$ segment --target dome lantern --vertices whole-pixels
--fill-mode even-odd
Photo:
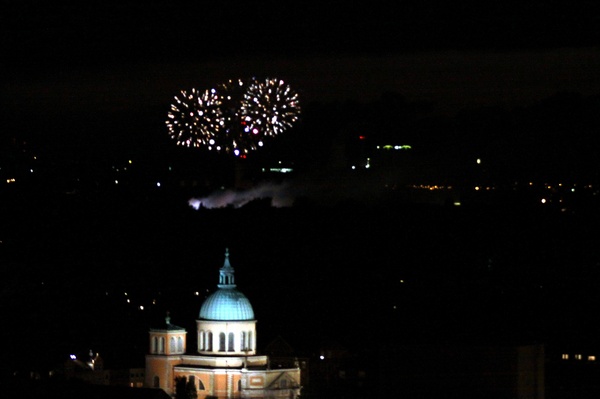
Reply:
[[[253,309],[249,301],[244,294],[237,290],[234,278],[234,270],[229,261],[229,252],[226,248],[224,265],[220,270],[219,284],[217,285],[218,289],[205,300],[201,307],[199,315],[200,319],[220,321],[231,321],[254,320],[254,314]]]
[[[228,248],[226,248],[224,264],[220,270],[220,276],[219,281],[218,288],[235,288],[236,286],[234,276],[234,270],[230,263],[229,258],[229,252]]]

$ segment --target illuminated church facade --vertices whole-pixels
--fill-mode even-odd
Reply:
[[[198,399],[277,398],[294,399],[300,395],[301,372],[300,367],[271,369],[268,356],[257,354],[256,323],[253,309],[247,297],[236,288],[234,270],[229,261],[229,254],[227,249],[224,264],[219,271],[219,287],[202,303],[196,324],[197,344],[196,353],[189,353],[186,343],[187,333],[185,329],[172,324],[167,315],[165,326],[149,330],[149,352],[146,357],[145,386],[162,389],[171,396],[175,396],[177,381],[184,381],[188,384],[193,384],[196,390]]]

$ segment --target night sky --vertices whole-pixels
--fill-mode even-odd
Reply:
[[[29,331],[28,351],[53,360],[70,351],[88,351],[88,344],[104,349],[115,364],[122,349],[130,360],[144,354],[147,327],[170,309],[174,322],[191,330],[205,290],[215,288],[225,246],[229,245],[240,288],[254,305],[264,339],[282,334],[308,354],[324,338],[353,341],[338,331],[358,316],[408,340],[429,337],[527,341],[592,336],[599,327],[576,328],[588,310],[595,309],[598,264],[597,201],[592,189],[562,206],[539,209],[538,192],[479,199],[465,196],[463,209],[410,203],[404,198],[387,198],[386,206],[371,208],[360,201],[373,195],[374,180],[347,181],[346,176],[310,171],[302,182],[325,194],[351,186],[357,196],[331,195],[344,203],[332,210],[309,203],[295,210],[270,208],[259,202],[246,209],[191,210],[183,190],[171,196],[143,185],[175,160],[204,175],[232,164],[210,153],[177,147],[167,136],[164,121],[172,98],[182,89],[207,89],[230,78],[280,77],[300,93],[304,112],[301,125],[261,154],[270,160],[285,158],[327,166],[335,144],[364,133],[374,141],[414,145],[416,163],[409,165],[402,182],[467,184],[475,177],[493,185],[557,183],[566,177],[565,184],[595,184],[599,176],[596,137],[600,123],[600,6],[591,1],[507,1],[492,5],[475,2],[305,2],[238,1],[74,1],[0,0],[0,126],[2,177],[25,155],[35,153],[47,173],[27,187],[2,186],[2,304],[5,318]],[[128,188],[107,188],[103,168],[122,167],[130,158],[143,168]],[[160,293],[164,298],[150,316],[121,306],[126,289],[142,303]],[[52,346],[35,342],[34,326],[47,325]],[[467,163],[481,157],[492,166],[478,176]],[[133,320],[134,324],[125,337],[115,334]],[[298,318],[309,323],[308,333],[298,328]],[[10,330],[2,337],[15,339]]]
[[[409,102],[428,104],[430,115],[453,115],[462,110],[492,106],[511,108],[532,105],[558,93],[577,93],[584,96],[597,96],[600,84],[597,74],[600,64],[596,23],[599,8],[592,2],[507,2],[491,6],[469,1],[451,5],[433,1],[392,3],[383,1],[352,5],[336,2],[285,5],[275,2],[224,2],[204,3],[181,1],[78,2],[74,1],[46,2],[32,0],[2,2],[2,100],[3,137],[21,137],[48,146],[69,141],[74,148],[96,147],[101,151],[122,147],[143,149],[144,143],[163,146],[165,116],[174,95],[184,88],[208,89],[231,78],[280,77],[300,93],[303,104],[353,101],[367,103],[378,100],[384,92],[398,93]],[[384,111],[381,118],[394,118]]]
[[[134,112],[167,104],[178,90],[192,87],[209,88],[224,80],[244,76],[280,76],[299,90],[307,101],[373,100],[386,91],[399,92],[410,100],[430,101],[443,112],[454,112],[461,107],[494,104],[518,105],[529,104],[561,91],[574,91],[589,95],[597,93],[599,55],[596,48],[599,38],[596,28],[597,6],[592,2],[507,2],[492,6],[469,2],[449,5],[431,1],[392,3],[378,1],[350,6],[342,2],[297,4],[284,6],[278,2],[215,2],[210,4],[182,1],[118,2],[30,1],[3,1],[2,26],[3,108],[9,107],[9,115],[23,111],[25,115],[56,111],[59,106],[67,113],[125,111]]]

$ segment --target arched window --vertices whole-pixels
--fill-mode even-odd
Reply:
[[[253,350],[254,346],[252,332],[250,331],[249,330],[247,339],[248,343],[248,346],[247,346],[249,350]]]
[[[205,350],[209,351],[213,351],[213,334],[210,330],[206,335],[206,339],[207,339],[205,347]]]
[[[177,349],[178,353],[182,353],[183,351],[183,340],[181,336],[180,335],[177,339]]]
[[[240,393],[242,389],[242,380],[240,380],[242,379],[238,380],[237,388]]]
[[[151,345],[151,353],[155,354],[156,352],[157,354],[158,346],[158,339],[156,336],[152,338]]]
[[[153,387],[156,388],[160,388],[160,380],[158,376],[154,376],[153,379]]]
[[[164,337],[160,337],[158,343],[158,353],[164,353],[165,351],[165,341]]]
[[[198,390],[205,390],[205,387],[201,379],[200,381],[199,379],[198,384]]]
[[[225,352],[225,333],[221,332],[219,335],[219,351],[221,352]]]
[[[203,350],[205,349],[205,333],[202,331],[201,330],[198,334],[198,350],[202,351]]]
[[[170,340],[169,349],[169,353],[173,353],[176,352],[176,342],[175,337],[171,337]]]
[[[228,335],[228,350],[229,352],[233,352],[235,351],[234,344],[234,333],[232,332],[231,331]]]

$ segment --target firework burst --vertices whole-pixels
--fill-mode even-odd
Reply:
[[[249,133],[258,137],[274,137],[293,125],[297,121],[300,110],[298,95],[290,86],[285,84],[283,80],[267,78],[262,81],[255,81],[249,86],[247,91],[244,96],[244,102],[241,112],[245,121],[249,128]]]
[[[171,106],[166,123],[169,134],[180,145],[191,147],[202,147],[219,152],[224,152],[244,157],[251,151],[263,146],[264,138],[274,137],[293,125],[297,121],[300,110],[298,98],[298,94],[280,79],[267,79],[260,81],[255,79],[243,80],[239,79],[228,81],[213,89],[202,92],[192,89],[189,93],[183,90]]]
[[[249,151],[256,149],[259,144],[253,140],[252,136],[248,134],[248,128],[241,112],[245,96],[251,83],[239,79],[231,80],[218,86],[219,100],[221,104],[222,120],[222,130],[218,141],[221,149],[236,156],[242,156],[248,154]]]
[[[211,146],[215,136],[217,135],[222,124],[221,111],[219,97],[214,89],[200,92],[192,88],[189,92],[182,90],[179,96],[174,97],[175,102],[171,106],[166,123],[169,135],[172,139],[176,140],[177,144],[189,147]]]

